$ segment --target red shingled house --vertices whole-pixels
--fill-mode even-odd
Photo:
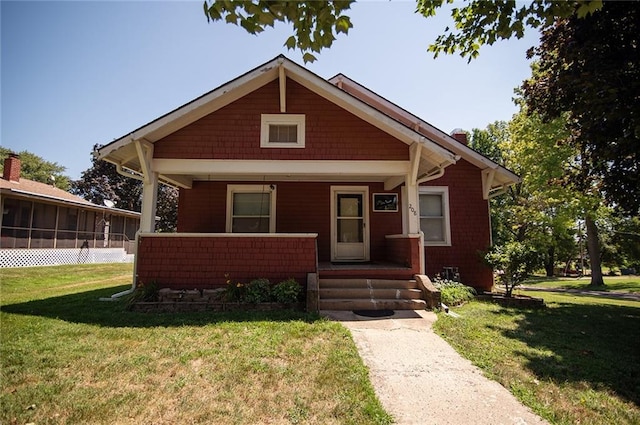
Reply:
[[[274,282],[291,276],[304,284],[309,276],[319,277],[321,294],[324,282],[337,289],[351,278],[370,279],[412,279],[417,273],[432,276],[449,267],[456,268],[463,282],[481,289],[492,288],[492,271],[483,265],[478,253],[490,246],[490,223],[488,199],[518,181],[518,176],[470,149],[461,135],[450,136],[341,74],[327,81],[281,55],[264,64],[99,149],[99,158],[139,173],[144,182],[143,206],[136,263],[136,282],[157,282],[162,288],[207,288],[225,285],[225,273],[242,282],[265,276]],[[176,234],[153,233],[157,186],[160,181],[180,187],[178,229]]]

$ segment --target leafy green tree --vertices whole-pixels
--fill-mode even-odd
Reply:
[[[606,2],[596,15],[579,19],[572,17],[561,20],[543,32],[540,46],[530,52],[538,61],[532,77],[523,84],[522,93],[530,111],[539,113],[546,122],[566,113],[569,136],[565,142],[576,150],[573,159],[565,168],[565,184],[582,195],[588,248],[592,271],[591,286],[604,286],[600,265],[601,253],[597,221],[603,202],[630,216],[640,215],[640,168],[638,160],[638,147],[640,140],[640,103],[638,99],[640,91],[640,9],[631,3]]]
[[[526,28],[550,27],[557,19],[574,16],[583,17],[602,8],[602,0],[574,0],[570,1],[536,0],[527,2],[471,0],[461,7],[452,7],[451,14],[455,29],[445,28],[444,32],[427,48],[437,57],[439,53],[454,53],[459,51],[462,56],[476,57],[482,45],[513,37],[522,38]],[[208,21],[222,21],[240,26],[250,33],[257,34],[279,22],[291,24],[294,32],[283,44],[290,49],[298,48],[304,53],[303,60],[312,63],[316,58],[312,53],[331,47],[339,33],[347,34],[353,26],[349,17],[343,13],[351,7],[354,0],[311,1],[225,0],[205,0],[203,6]],[[435,15],[444,4],[454,3],[454,0],[417,0],[416,12],[427,18]]]
[[[640,168],[638,156],[640,141],[640,8],[635,3],[607,1],[598,13],[581,19],[573,17],[559,21],[543,33],[540,46],[530,51],[529,56],[537,58],[537,67],[532,77],[523,84],[522,93],[530,111],[540,114],[546,122],[568,113],[567,127],[570,133],[567,141],[577,152],[574,163],[564,169],[569,182],[577,191],[603,198],[610,205],[634,216],[640,214]]]
[[[321,48],[330,48],[339,33],[347,34],[352,25],[349,17],[343,14],[352,4],[354,0],[312,1],[254,1],[236,0],[212,1],[204,0],[204,13],[209,21],[223,20],[227,23],[239,25],[252,34],[257,34],[264,31],[266,27],[273,27],[276,22],[290,23],[295,33],[286,40],[285,45],[290,49],[298,48],[304,53],[303,60],[307,62],[312,62],[317,58],[310,52],[320,52]]]
[[[70,178],[64,174],[67,168],[55,162],[47,161],[40,157],[25,150],[18,153],[21,163],[21,177],[38,182],[56,186],[56,187],[66,191],[70,186]],[[6,157],[13,153],[10,149],[0,147],[0,171],[4,170],[4,161]]]
[[[454,7],[451,11],[451,16],[454,22],[454,29],[447,27],[442,35],[438,36],[435,41],[427,48],[436,57],[441,53],[452,54],[459,51],[462,57],[477,58],[481,45],[493,45],[496,41],[508,39],[512,37],[523,38],[526,27],[535,28],[545,28],[553,25],[556,20],[560,18],[577,17],[581,18],[593,13],[602,7],[602,0],[557,1],[553,0],[538,0],[526,2],[520,2],[505,0],[500,1],[470,0],[462,7]],[[434,16],[439,8],[446,3],[454,3],[454,0],[417,0],[417,12],[426,17]]]
[[[132,178],[124,176],[118,173],[114,164],[99,160],[92,154],[92,167],[82,172],[80,179],[72,182],[71,192],[91,202],[102,205],[105,200],[112,201],[117,208],[140,212],[142,199],[142,182]],[[159,184],[157,200],[157,213],[159,220],[156,224],[157,231],[168,232],[176,231],[178,190],[175,188]],[[94,151],[101,146],[94,145]]]
[[[567,136],[561,119],[549,124],[542,123],[539,117],[520,111],[509,123],[499,122],[491,124],[484,130],[474,129],[470,146],[521,176],[523,182],[509,188],[506,193],[491,200],[493,241],[496,246],[503,246],[513,241],[527,244],[537,253],[538,265],[544,265],[547,274],[552,277],[557,260],[575,257],[576,245],[574,224],[578,215],[578,202],[572,192],[556,182],[563,174],[563,165],[571,156],[571,148],[557,145]]]

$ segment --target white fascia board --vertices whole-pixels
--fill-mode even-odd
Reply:
[[[188,159],[154,159],[152,166],[153,170],[163,175],[206,175],[245,176],[252,175],[256,176],[271,175],[293,175],[302,176],[309,175],[374,176],[389,176],[406,175],[409,171],[410,165],[408,161],[361,161],[297,160],[210,160]]]

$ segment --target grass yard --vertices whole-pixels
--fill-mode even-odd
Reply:
[[[164,424],[194,423],[219,424],[388,424],[393,420],[382,408],[368,379],[368,373],[347,330],[339,324],[302,313],[288,312],[242,314],[201,313],[183,314],[145,314],[126,311],[123,302],[99,302],[99,298],[127,289],[130,285],[131,265],[84,265],[0,270],[1,309],[0,314],[1,404],[0,424],[38,423],[133,424],[145,423]]]
[[[522,285],[538,288],[546,288],[575,289],[584,290],[593,289],[587,287],[590,282],[590,277],[586,276],[581,278],[559,277],[550,278],[544,277],[537,277],[526,280]],[[640,276],[604,276],[605,287],[599,290],[614,292],[636,293],[640,294]]]
[[[501,383],[538,414],[555,424],[640,424],[640,301],[606,299],[590,296],[541,292],[530,292],[534,296],[544,298],[548,308],[537,310],[503,308],[498,305],[473,301],[456,310],[462,317],[457,319],[441,313],[433,328],[460,353],[482,369],[486,375]]]

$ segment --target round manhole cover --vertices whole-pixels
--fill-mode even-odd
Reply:
[[[353,313],[360,316],[369,317],[386,317],[394,315],[394,311],[392,310],[354,310]]]

